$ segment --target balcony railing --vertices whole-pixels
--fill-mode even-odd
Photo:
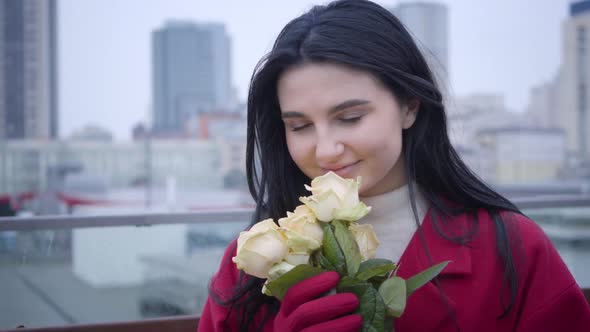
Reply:
[[[252,210],[246,209],[180,213],[149,213],[133,215],[13,217],[0,219],[0,248],[0,291],[13,281],[24,290],[1,291],[0,310],[19,304],[32,314],[53,309],[56,318],[45,322],[40,317],[34,324],[28,322],[36,320],[19,311],[23,316],[22,321],[17,317],[5,324],[0,318],[0,331],[58,331],[196,331],[201,304],[190,304],[193,293],[184,294],[187,289],[199,288],[198,298],[206,297],[206,281],[217,268],[218,258],[227,242],[249,223]],[[590,303],[590,271],[583,270],[590,262],[590,196],[516,198],[515,203],[542,226],[559,249],[570,250],[562,256],[582,286],[588,288],[583,291]],[[133,302],[123,310],[114,310],[113,316],[90,317],[72,297],[86,292],[99,296],[106,305],[125,301],[127,294],[142,303],[137,310],[143,314],[134,313],[128,317],[121,313],[137,304]],[[167,298],[173,310],[156,310],[158,315],[176,315],[167,317],[147,318],[143,311],[150,312],[155,304],[144,299]],[[177,251],[167,256],[151,250],[176,247]],[[176,260],[179,255],[198,256],[196,260]],[[121,272],[137,271],[136,277],[117,275]],[[96,306],[93,298],[84,298],[87,307]],[[156,243],[160,237],[176,240],[168,242]],[[76,293],[69,297],[63,295],[65,289],[71,286],[68,292]],[[97,314],[100,310],[89,308],[89,312]],[[57,283],[69,280],[66,286]],[[32,299],[40,304],[25,302]],[[137,279],[143,287],[126,285],[137,285]],[[159,280],[167,280],[167,284],[162,284]],[[216,233],[223,230],[225,234]]]

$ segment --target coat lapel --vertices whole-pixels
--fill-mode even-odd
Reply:
[[[432,210],[426,216],[421,226],[424,242],[418,229],[415,233],[408,246],[400,259],[397,275],[406,279],[434,265],[447,260],[451,261],[439,275],[441,281],[448,277],[461,278],[471,274],[471,253],[469,247],[456,244],[441,237],[436,231],[431,218]],[[406,308],[401,318],[395,321],[396,331],[433,331],[443,329],[453,323],[449,314],[448,306],[455,311],[456,305],[446,292],[446,304],[434,282],[429,282],[411,295],[407,302]],[[443,228],[444,233],[451,234],[453,230],[469,228],[467,217],[463,215],[458,217],[454,217],[450,224],[454,229]],[[428,255],[424,248],[425,241],[431,260],[428,259]],[[442,290],[445,291],[443,282],[441,284]]]

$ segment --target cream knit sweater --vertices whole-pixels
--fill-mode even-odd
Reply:
[[[361,201],[372,208],[371,212],[365,217],[358,222],[362,224],[372,224],[380,243],[376,253],[376,258],[383,258],[392,260],[397,263],[410,241],[417,228],[410,202],[408,184],[390,192],[375,196],[369,197],[361,197]],[[429,206],[418,186],[414,184],[417,211],[420,224],[422,223]]]

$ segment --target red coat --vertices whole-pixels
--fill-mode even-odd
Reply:
[[[431,282],[414,292],[410,297],[402,317],[395,321],[395,331],[400,332],[423,331],[457,331],[454,321],[449,314],[449,306],[454,311],[456,320],[462,332],[511,331],[535,332],[540,331],[590,331],[590,308],[577,284],[550,241],[537,225],[525,217],[511,214],[504,217],[512,240],[514,257],[518,273],[518,292],[515,304],[506,318],[496,319],[503,311],[500,293],[504,292],[504,298],[509,300],[509,292],[502,288],[503,268],[497,256],[495,246],[495,229],[493,221],[483,210],[479,215],[479,230],[475,239],[464,247],[441,238],[435,230],[428,214],[422,224],[422,229],[433,263],[449,260],[453,261],[441,273],[439,278],[442,289],[446,296],[448,305],[444,301],[435,285]],[[430,266],[417,231],[400,259],[398,275],[406,279]],[[234,326],[224,328],[222,324],[234,321],[226,316],[228,310],[208,299],[200,320],[199,331],[238,331]],[[213,287],[221,292],[227,292],[235,285],[239,273],[231,259],[235,254],[235,246],[229,245],[233,250],[226,251],[222,264],[212,283]],[[448,224],[460,231],[469,226],[468,216],[458,216]],[[270,321],[264,328],[265,332],[274,330]],[[443,229],[452,235],[452,229]]]

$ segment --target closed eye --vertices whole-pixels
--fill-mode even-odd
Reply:
[[[362,117],[363,116],[354,116],[356,117],[340,118],[339,120],[344,123],[355,123],[359,121]]]
[[[291,126],[289,127],[291,131],[295,132],[300,131],[310,126],[310,124],[303,124],[305,125]]]

